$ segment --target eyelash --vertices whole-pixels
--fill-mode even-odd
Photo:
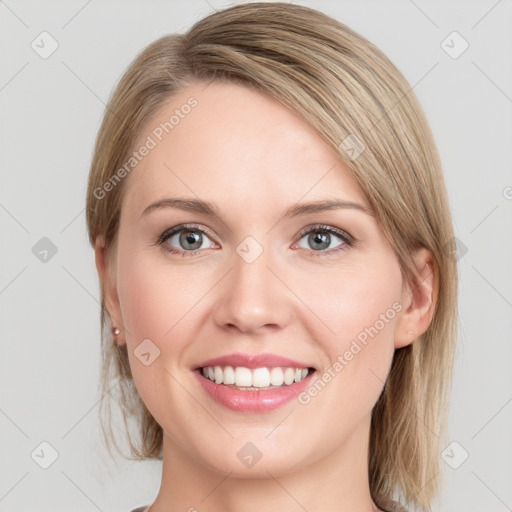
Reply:
[[[355,239],[345,231],[323,224],[319,224],[311,227],[306,228],[299,233],[299,240],[311,232],[317,232],[333,234],[342,240],[343,244],[333,249],[327,251],[323,250],[319,250],[305,249],[310,255],[323,257],[330,256],[355,245]],[[156,245],[164,246],[165,242],[175,234],[184,231],[197,231],[202,233],[213,239],[212,234],[195,224],[180,224],[163,232],[156,241]],[[184,256],[193,256],[201,252],[204,249],[199,249],[192,251],[187,251],[179,250],[169,245],[165,245],[165,250],[172,253]]]

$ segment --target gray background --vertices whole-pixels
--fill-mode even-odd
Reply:
[[[92,250],[87,243],[83,202],[93,143],[107,98],[123,69],[146,44],[167,33],[186,30],[195,20],[229,3],[211,0],[144,2],[99,1],[37,2],[0,0],[1,48],[0,102],[3,127],[1,142],[2,176],[0,203],[2,254],[0,273],[1,334],[0,387],[1,468],[0,511],[125,511],[153,500],[160,486],[160,462],[111,462],[98,438],[99,293]],[[380,47],[404,73],[418,95],[430,121],[442,157],[460,250],[460,329],[449,427],[451,440],[455,442],[442,456],[444,488],[434,511],[512,511],[512,345],[512,272],[511,268],[512,158],[512,1],[433,2],[424,0],[296,2],[318,8],[350,26]],[[442,43],[455,30],[470,46],[460,55],[464,42],[455,35]],[[52,38],[59,46],[51,56],[40,54],[51,50]],[[39,36],[45,30],[52,36]]]

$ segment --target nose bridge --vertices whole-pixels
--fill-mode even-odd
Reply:
[[[245,332],[254,331],[261,327],[270,325],[274,326],[278,325],[282,327],[288,319],[291,306],[283,289],[283,285],[270,269],[274,266],[270,248],[265,247],[254,238],[249,236],[236,247],[236,251],[233,255],[233,266],[223,289],[216,311],[216,320],[219,325],[233,325]]]
[[[238,245],[233,260],[234,270],[233,283],[237,289],[237,293],[241,294],[241,297],[247,297],[255,299],[263,291],[269,291],[269,278],[271,274],[268,267],[271,266],[272,254],[267,244],[264,249],[262,244],[252,237],[248,237]]]

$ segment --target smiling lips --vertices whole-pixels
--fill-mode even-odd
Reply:
[[[195,373],[206,393],[218,403],[232,410],[239,412],[263,412],[275,409],[290,401],[306,388],[315,369],[299,362],[280,356],[269,354],[233,354],[206,361],[195,368]]]

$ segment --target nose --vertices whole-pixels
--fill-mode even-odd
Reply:
[[[282,281],[286,282],[276,265],[270,260],[269,251],[265,249],[255,260],[245,259],[236,252],[233,256],[233,265],[230,271],[223,280],[223,284],[218,289],[218,298],[214,313],[215,323],[222,328],[249,334],[256,334],[284,328],[293,319],[293,295]]]

